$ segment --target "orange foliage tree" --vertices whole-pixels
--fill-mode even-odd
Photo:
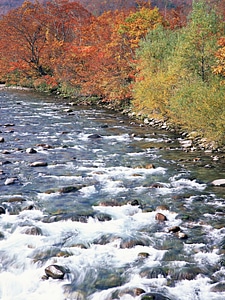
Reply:
[[[223,37],[219,39],[218,43],[219,47],[220,47],[216,53],[217,62],[216,66],[214,66],[213,70],[214,74],[217,74],[222,76],[224,80],[225,76],[225,37]],[[225,80],[223,82],[225,85]]]

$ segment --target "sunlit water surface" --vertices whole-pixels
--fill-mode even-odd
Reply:
[[[0,136],[4,138],[4,142],[0,143],[0,205],[5,211],[0,217],[0,299],[5,300],[52,299],[56,300],[75,299],[109,300],[114,299],[140,299],[147,293],[156,293],[158,299],[183,300],[225,300],[225,231],[224,226],[225,188],[211,188],[207,183],[213,179],[225,178],[224,160],[215,161],[212,153],[196,152],[186,153],[180,149],[180,137],[164,131],[132,124],[125,116],[99,109],[83,107],[71,107],[64,101],[25,91],[7,90],[1,89],[0,94]],[[68,270],[63,279],[52,279],[44,280],[45,268],[52,264],[63,266]],[[168,230],[178,225],[187,238],[182,239]],[[156,213],[162,213],[167,220],[161,222],[155,219]],[[47,166],[31,167],[32,162],[45,162]],[[16,179],[10,184],[5,183],[10,177]],[[37,153],[28,153],[28,148],[33,148]],[[35,235],[31,228],[38,230]],[[136,199],[139,205],[133,205]],[[155,168],[148,168],[151,163]]]

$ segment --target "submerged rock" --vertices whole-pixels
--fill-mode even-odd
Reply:
[[[93,139],[97,139],[102,138],[102,136],[98,134],[92,134],[88,136],[88,138]]]
[[[31,226],[33,227],[28,227],[23,229],[22,232],[23,234],[32,235],[42,235],[42,231],[39,227],[35,226]]]

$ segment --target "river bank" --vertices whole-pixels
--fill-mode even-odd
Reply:
[[[218,155],[218,158],[224,158],[225,150],[225,145],[220,145],[216,142],[207,140],[202,134],[196,131],[188,132],[181,128],[176,124],[171,123],[170,120],[166,120],[156,119],[148,116],[142,111],[137,113],[133,111],[131,106],[127,103],[125,108],[119,104],[114,105],[112,102],[107,102],[103,101],[97,97],[76,96],[76,97],[58,94],[59,93],[49,93],[53,96],[59,98],[64,99],[66,104],[72,109],[73,106],[90,106],[102,108],[117,112],[118,112],[129,117],[131,121],[136,123],[143,127],[149,127],[158,128],[172,132],[180,135],[180,140],[181,148],[185,151],[201,151],[215,153]],[[0,89],[4,89],[27,90],[34,91],[40,93],[44,93],[32,88],[28,88],[20,86],[7,86],[4,84],[0,84]]]

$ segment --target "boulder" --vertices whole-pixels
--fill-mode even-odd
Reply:
[[[162,221],[167,221],[167,217],[163,214],[161,213],[157,213],[155,216],[155,220]]]
[[[54,279],[63,279],[66,273],[68,273],[68,271],[65,267],[58,265],[52,264],[54,265],[49,265],[49,266],[45,268],[45,273],[48,279],[50,277]]]
[[[217,180],[213,180],[210,184],[210,185],[215,186],[221,187],[225,187],[225,179],[215,179]]]

